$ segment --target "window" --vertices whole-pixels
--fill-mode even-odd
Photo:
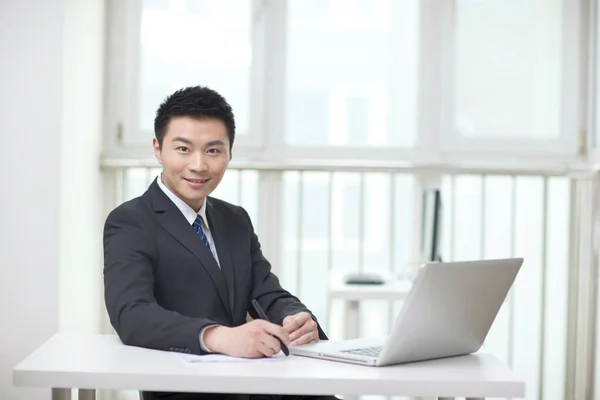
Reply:
[[[288,35],[285,91],[287,108],[285,127],[285,143],[299,146],[345,146],[352,147],[413,146],[416,137],[417,25],[418,0],[386,0],[369,1],[363,0],[342,1],[304,0],[290,0],[288,4]]]
[[[407,276],[414,270],[414,260],[412,252],[414,241],[412,226],[414,219],[412,200],[415,192],[414,176],[406,174],[383,173],[287,171],[283,173],[282,187],[283,191],[280,224],[282,235],[282,262],[281,271],[278,275],[284,287],[302,299],[318,317],[327,329],[330,338],[340,338],[341,331],[337,328],[344,326],[341,304],[329,304],[327,298],[328,286],[332,279],[340,279],[345,274],[358,271]],[[387,326],[388,313],[376,308],[371,315],[377,319],[376,326]]]
[[[568,300],[571,187],[567,177],[470,175],[444,175],[442,182],[443,211],[442,258],[446,260],[463,260],[523,257],[525,261],[506,300],[493,324],[484,344],[486,348],[524,378],[528,387],[528,398],[565,399],[566,360],[568,324]],[[540,343],[544,343],[542,359]]]
[[[237,135],[245,135],[249,132],[250,94],[250,81],[252,57],[251,34],[251,0],[223,0],[218,2],[206,0],[141,0],[139,42],[139,82],[135,102],[132,106],[135,111],[135,126],[125,134],[125,141],[131,143],[148,143],[148,138],[152,138],[154,116],[158,106],[167,95],[185,86],[200,85],[211,87],[221,93],[234,108]]]
[[[456,40],[455,81],[457,89],[454,96],[455,103],[454,126],[460,134],[469,137],[494,137],[498,138],[526,136],[541,138],[557,138],[560,133],[560,109],[561,53],[556,44],[561,42],[561,4],[558,0],[508,1],[504,0],[484,1],[460,0],[456,6]]]
[[[577,107],[577,98],[569,97],[568,93],[577,88],[576,72],[563,43],[575,25],[571,20],[565,25],[564,14],[567,10],[561,0],[456,0],[453,13],[452,55],[450,73],[451,94],[447,109],[448,117],[444,124],[449,147],[469,143],[477,143],[481,149],[491,143],[497,149],[497,144],[517,143],[520,148],[544,145],[574,152],[580,127],[577,123],[576,109],[565,107],[565,99]],[[572,43],[570,47],[577,48],[578,43]],[[567,12],[574,12],[570,4]]]
[[[112,0],[111,39],[109,48],[116,58],[110,62],[109,113],[108,133],[118,139],[108,139],[114,152],[148,145],[156,108],[168,93],[188,85],[207,85],[222,93],[233,106],[238,130],[235,157],[270,159],[284,157],[320,159],[422,160],[424,153],[462,159],[464,150],[485,161],[488,154],[513,155],[515,150],[541,156],[542,163],[550,153],[572,159],[578,156],[579,135],[583,127],[582,60],[584,41],[580,6],[560,0],[461,0],[440,3],[429,0],[288,0],[259,2],[251,0],[132,0],[124,3]],[[145,157],[153,155],[144,147]]]

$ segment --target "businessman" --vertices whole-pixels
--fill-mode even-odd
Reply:
[[[230,160],[235,136],[235,122],[231,107],[221,95],[207,87],[188,87],[172,94],[159,106],[154,123],[153,149],[157,160],[162,166],[162,172],[143,195],[119,206],[108,215],[104,229],[104,288],[105,302],[112,325],[124,344],[168,351],[196,354],[218,353],[245,358],[270,357],[280,351],[280,342],[291,346],[314,342],[326,338],[315,317],[298,298],[283,289],[264,256],[250,219],[245,209],[208,196],[221,181]],[[211,398],[246,399],[270,399],[282,396],[263,396],[166,393],[146,392],[143,399],[193,400]],[[250,304],[253,299],[257,300],[271,322],[259,319]],[[247,312],[255,319],[247,323]]]

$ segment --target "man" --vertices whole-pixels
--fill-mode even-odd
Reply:
[[[327,338],[313,315],[300,301],[282,288],[263,255],[249,217],[244,209],[207,196],[219,185],[229,163],[235,135],[235,123],[231,107],[219,93],[205,87],[189,87],[173,93],[158,108],[155,121],[154,153],[163,171],[143,195],[119,206],[108,215],[104,230],[104,272],[105,302],[112,324],[124,344],[162,350],[198,354],[219,353],[237,357],[270,357],[280,351],[280,341],[291,346],[314,342]],[[159,393],[144,393],[144,399],[192,399],[215,398],[215,395]],[[259,319],[250,304],[255,298],[265,311],[271,322]],[[256,319],[247,323],[247,312]],[[229,395],[233,398],[249,398],[242,395]]]

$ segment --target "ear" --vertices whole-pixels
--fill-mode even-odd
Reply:
[[[158,162],[158,163],[162,165],[161,148],[159,143],[157,139],[155,138],[153,138],[153,148],[155,156]]]

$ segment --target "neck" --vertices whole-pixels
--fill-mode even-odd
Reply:
[[[188,202],[184,200],[188,206],[189,206],[197,213],[199,212],[202,207],[203,204],[205,200],[204,198],[200,203],[191,204]]]

